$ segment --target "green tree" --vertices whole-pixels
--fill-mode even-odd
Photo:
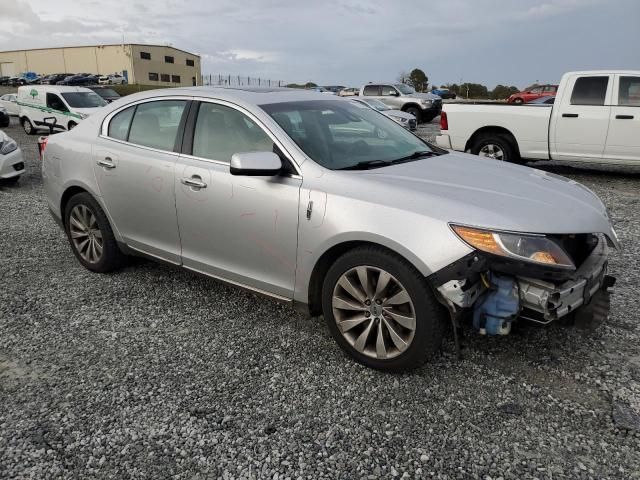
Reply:
[[[421,92],[425,91],[428,87],[428,78],[426,74],[421,69],[415,68],[410,72],[408,82],[416,91]]]
[[[518,92],[520,90],[514,86],[507,86],[499,84],[490,92],[490,98],[497,100],[503,100],[507,98],[511,95]]]

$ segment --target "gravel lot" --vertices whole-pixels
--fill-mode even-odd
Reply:
[[[625,249],[612,258],[611,272],[619,278],[609,323],[590,334],[556,325],[546,328],[522,325],[506,338],[481,338],[466,330],[464,360],[456,361],[451,340],[437,359],[422,369],[403,375],[382,374],[357,365],[340,352],[321,319],[307,319],[283,306],[178,269],[140,260],[115,275],[97,275],[84,270],[73,256],[65,238],[46,211],[34,137],[26,137],[16,122],[6,130],[24,149],[28,171],[16,186],[0,186],[0,478],[226,478],[312,479],[323,478],[472,478],[493,479],[640,478],[640,342],[639,315],[640,169],[591,169],[546,164],[541,167],[581,181],[601,195],[610,209]],[[436,123],[420,128],[423,136],[435,134]]]

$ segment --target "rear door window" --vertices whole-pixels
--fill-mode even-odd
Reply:
[[[379,86],[375,85],[368,85],[364,87],[363,91],[363,95],[368,96],[375,96],[379,95]]]
[[[584,105],[601,106],[605,104],[606,94],[609,80],[609,76],[591,76],[587,77],[581,77],[576,80],[571,97],[571,105]]]
[[[128,141],[135,144],[168,151],[173,151],[175,145],[180,123],[185,110],[186,101],[182,100],[162,100],[139,104],[136,109],[130,129],[129,134]]]
[[[618,105],[623,106],[640,106],[640,77],[626,76],[621,76],[619,80]]]
[[[108,136],[120,140],[126,141],[128,136],[130,124],[136,107],[130,107],[114,115],[109,123],[108,132]]]

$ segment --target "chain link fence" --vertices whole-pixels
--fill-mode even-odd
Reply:
[[[281,80],[266,79],[259,77],[225,74],[208,74],[206,75],[202,75],[201,81],[201,85],[227,86],[245,86],[268,87],[284,87],[289,83]]]

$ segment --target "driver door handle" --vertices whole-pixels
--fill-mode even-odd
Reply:
[[[184,185],[194,188],[202,189],[207,187],[207,184],[199,179],[194,177],[190,178],[185,177],[181,179],[181,183]]]
[[[113,169],[117,167],[110,157],[106,157],[102,160],[98,160],[97,163],[100,166],[106,169]]]

